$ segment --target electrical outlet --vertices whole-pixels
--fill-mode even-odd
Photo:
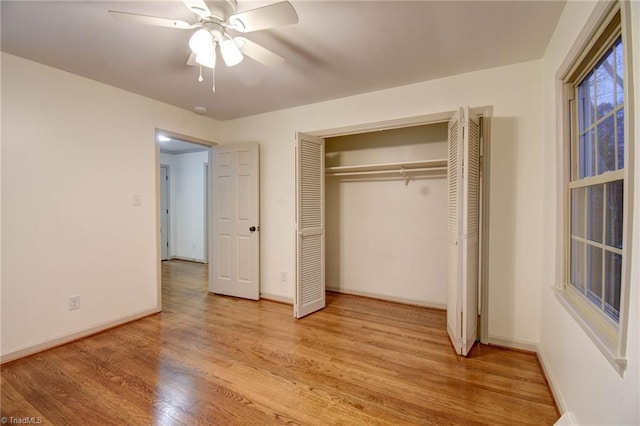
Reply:
[[[142,204],[142,195],[138,194],[134,194],[132,200],[132,205],[135,206],[141,206]]]
[[[287,280],[287,272],[281,272],[281,280],[282,282],[286,282]]]
[[[76,296],[70,296],[69,299],[69,311],[81,309],[80,308],[80,296],[78,295],[74,295]]]

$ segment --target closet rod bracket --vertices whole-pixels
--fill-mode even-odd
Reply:
[[[400,170],[400,172],[404,180],[405,186],[408,186],[411,177],[410,176],[406,171],[405,167],[401,167]]]

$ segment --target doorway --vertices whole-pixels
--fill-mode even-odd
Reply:
[[[160,307],[162,298],[162,261],[179,260],[207,264],[212,253],[208,231],[209,227],[210,197],[211,188],[208,167],[212,154],[213,142],[156,128],[155,134],[157,179],[156,202],[158,215],[157,246],[158,295]]]
[[[450,111],[441,113],[384,122],[318,131],[307,134],[298,133],[297,160],[297,218],[303,219],[297,224],[297,263],[296,282],[294,292],[294,316],[299,318],[324,306],[326,257],[325,226],[325,170],[332,175],[356,174],[369,176],[373,174],[388,173],[400,173],[407,183],[411,180],[410,176],[404,176],[413,165],[399,163],[366,165],[366,167],[330,167],[325,169],[324,139],[358,134],[449,122],[458,111]],[[486,341],[488,320],[487,311],[488,291],[482,283],[486,283],[488,261],[485,238],[480,241],[477,285],[478,291],[476,304],[480,327],[478,333],[481,342]],[[482,107],[469,110],[481,118],[481,142],[485,145],[483,149],[485,170],[480,176],[479,189],[484,197],[488,196],[488,139],[490,118],[492,114],[492,107]],[[488,203],[481,203],[479,207],[480,221],[479,225],[481,235],[487,235]],[[305,224],[305,209],[314,213],[319,219],[309,225]],[[425,165],[419,163],[421,169],[436,169],[441,166],[432,161]],[[313,161],[309,158],[305,158],[305,152],[314,154],[319,159]],[[390,166],[399,170],[385,170]],[[322,165],[318,171],[316,164]]]

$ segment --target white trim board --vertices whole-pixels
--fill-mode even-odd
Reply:
[[[497,336],[489,335],[487,344],[492,345],[519,350],[522,350],[534,353],[538,353],[538,347],[537,343],[524,341],[515,340],[507,338]]]
[[[289,305],[293,305],[293,298],[289,297],[282,296],[270,293],[260,293],[260,299]]]
[[[560,389],[555,378],[551,373],[551,369],[549,365],[547,360],[543,354],[544,353],[537,348],[536,351],[536,355],[551,392],[556,404],[562,415],[568,412],[567,405],[560,391]]]
[[[326,286],[326,291],[343,294],[365,297],[378,300],[396,303],[427,308],[441,310],[446,310],[446,304],[433,303],[424,301],[417,301],[419,300],[401,298],[370,292],[353,290],[336,288],[337,287]]]
[[[162,311],[157,308],[147,310],[143,311],[119,319],[115,319],[102,322],[90,327],[79,330],[44,341],[2,354],[0,356],[0,364],[2,364],[35,354],[82,339],[118,326],[138,320]]]
[[[168,259],[171,260],[176,260],[192,262],[197,263],[207,264],[208,262],[205,261],[205,259],[201,259],[185,257],[181,256],[172,256]]]

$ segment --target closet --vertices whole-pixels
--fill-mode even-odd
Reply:
[[[476,108],[460,107],[456,111],[441,114],[422,125],[387,126],[375,132],[340,131],[324,138],[298,132],[296,149],[296,279],[293,316],[300,318],[325,307],[325,289],[432,307],[446,308],[448,334],[457,353],[467,355],[478,337],[478,320],[485,335],[487,326],[486,315],[480,316],[481,307],[487,304],[487,291],[480,293],[481,281],[486,282],[486,242],[482,237],[489,230],[485,219],[488,207],[482,203],[489,176],[481,170],[488,160],[482,151],[490,133],[487,119],[491,113],[491,107]]]
[[[327,290],[373,297],[431,307],[446,308],[447,301],[447,122],[334,137],[325,139],[325,253],[326,257],[325,276]]]

